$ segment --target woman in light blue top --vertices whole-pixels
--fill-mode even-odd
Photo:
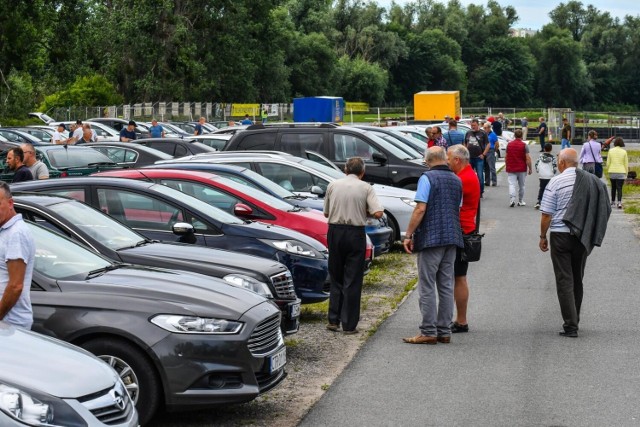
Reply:
[[[582,166],[582,169],[591,173],[595,175],[595,163],[602,163],[601,148],[601,143],[596,140],[598,135],[595,130],[590,130],[588,134],[589,140],[588,142],[583,144],[582,148],[580,153],[579,162]]]

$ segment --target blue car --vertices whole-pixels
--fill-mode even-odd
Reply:
[[[229,250],[276,260],[286,265],[292,274],[296,292],[303,304],[325,301],[328,297],[328,249],[316,240],[301,233],[282,227],[257,222],[245,221],[197,199],[187,194],[163,185],[150,182],[108,177],[73,178],[30,181],[12,184],[12,191],[34,191],[71,197],[86,203],[104,212],[148,238],[163,241],[195,244]]]
[[[179,159],[164,161],[160,164],[145,166],[149,168],[192,170],[210,172],[222,176],[264,192],[295,206],[305,207],[322,211],[324,203],[322,199],[297,195],[271,181],[248,168],[236,165],[218,164],[202,162],[181,163]],[[376,257],[389,251],[391,236],[393,231],[388,225],[386,215],[379,220],[371,218],[365,229],[374,247],[374,253]]]

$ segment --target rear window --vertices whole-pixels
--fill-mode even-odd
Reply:
[[[283,151],[296,156],[303,157],[306,151],[313,151],[322,153],[327,151],[323,149],[323,133],[291,133],[287,132],[282,134],[280,142]]]
[[[276,132],[257,132],[259,133],[247,134],[239,134],[243,136],[236,148],[240,150],[273,150],[275,143]]]
[[[86,167],[91,164],[95,164],[104,163],[108,164],[113,163],[107,156],[97,151],[90,148],[82,149],[66,149],[61,147],[60,149],[52,150],[48,150],[47,153],[49,160],[52,166],[59,169],[74,168],[79,168]]]

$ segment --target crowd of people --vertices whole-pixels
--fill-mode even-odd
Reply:
[[[465,239],[479,230],[480,204],[486,186],[498,186],[494,154],[498,147],[498,137],[508,122],[501,114],[497,119],[488,120],[481,125],[478,119],[471,119],[471,129],[466,134],[457,130],[457,120],[450,119],[445,137],[439,125],[426,129],[428,139],[425,160],[428,170],[419,178],[415,198],[416,205],[410,220],[403,245],[406,252],[416,254],[417,262],[419,306],[422,319],[416,336],[403,338],[404,342],[412,344],[450,343],[452,334],[468,332],[467,306],[470,297],[467,276],[469,263],[465,257]],[[587,258],[594,246],[601,246],[612,206],[622,207],[622,187],[628,172],[628,158],[622,138],[609,138],[603,145],[613,144],[605,163],[611,182],[610,205],[608,191],[597,166],[604,166],[596,131],[589,132],[589,141],[584,144],[580,154],[570,146],[571,128],[564,119],[561,150],[555,157],[552,153],[553,145],[545,140],[549,130],[542,116],[536,131],[541,153],[533,162],[524,130],[516,127],[513,140],[506,147],[505,167],[508,180],[509,207],[524,206],[525,178],[536,170],[539,180],[535,209],[540,211],[540,249],[545,252],[550,250],[563,323],[559,336],[574,338],[578,336],[584,272]],[[329,244],[331,280],[328,329],[337,332],[342,324],[343,333],[354,333],[358,322],[363,269],[361,253],[354,252],[367,215],[377,217],[383,210],[368,184],[361,181],[365,165],[361,158],[351,158],[346,168],[347,177],[330,185],[325,204],[325,213],[330,223]]]

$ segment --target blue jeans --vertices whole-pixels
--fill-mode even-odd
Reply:
[[[476,173],[480,182],[481,189],[481,193],[485,192],[484,191],[484,159],[477,157],[475,158],[471,158],[470,160],[470,164]]]
[[[570,141],[567,139],[563,138],[561,141],[561,149],[568,148],[572,147],[571,146]]]

